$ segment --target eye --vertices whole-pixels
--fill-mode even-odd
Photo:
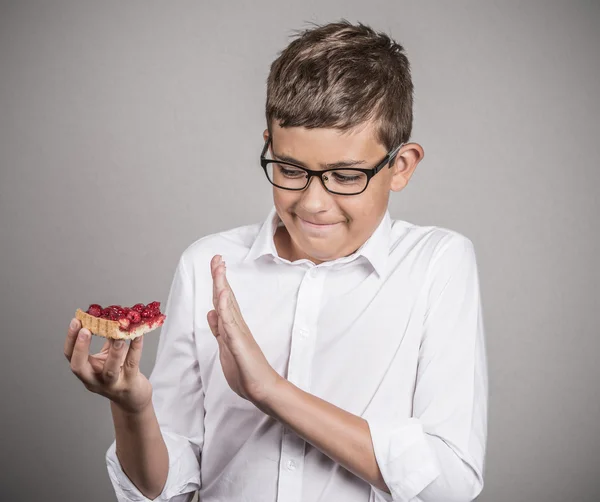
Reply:
[[[279,164],[275,164],[280,173],[284,176],[290,178],[301,178],[306,176],[306,172],[300,169],[294,169],[293,167]]]
[[[362,173],[350,172],[346,171],[344,172],[336,171],[332,171],[331,174],[335,182],[346,184],[356,183],[362,180],[365,175]]]

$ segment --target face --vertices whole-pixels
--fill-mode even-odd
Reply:
[[[401,148],[391,169],[388,164],[371,179],[365,191],[357,195],[340,195],[329,193],[318,178],[312,177],[308,187],[301,191],[292,191],[273,187],[274,203],[278,214],[285,226],[276,233],[275,242],[279,255],[291,261],[307,258],[317,264],[353,254],[370,237],[381,221],[387,209],[390,191],[400,191],[405,187],[423,155],[423,149],[416,143],[409,143]],[[274,124],[272,130],[271,154],[276,158],[287,157],[296,160],[297,165],[315,170],[323,170],[322,165],[351,160],[361,162],[354,167],[369,169],[375,167],[388,153],[385,147],[375,139],[373,126],[369,124],[345,133],[335,129],[308,129],[301,127],[282,128]],[[265,142],[269,134],[266,129],[263,136]]]

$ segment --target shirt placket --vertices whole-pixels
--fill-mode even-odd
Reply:
[[[287,380],[306,392],[310,392],[311,373],[317,330],[317,321],[320,309],[324,281],[327,270],[323,268],[312,267],[306,272],[299,288],[295,314],[292,329],[291,346],[288,367]],[[277,502],[300,502],[302,498],[302,484],[304,463],[305,441],[291,430],[284,426],[281,444],[281,458],[279,468],[278,491]]]

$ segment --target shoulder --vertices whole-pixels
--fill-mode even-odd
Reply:
[[[206,268],[207,273],[210,271],[209,266],[211,258],[218,254],[225,256],[229,259],[241,259],[248,253],[258,234],[262,224],[260,223],[255,223],[225,230],[204,236],[196,240],[187,246],[181,254],[180,261],[180,266],[183,266],[190,275],[199,270]]]
[[[413,256],[423,263],[430,272],[441,265],[456,266],[458,262],[466,256],[475,257],[474,245],[470,238],[458,231],[445,227],[433,225],[421,225],[402,220],[392,220],[392,247],[402,247],[410,251]]]

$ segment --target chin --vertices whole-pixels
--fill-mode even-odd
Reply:
[[[344,256],[344,253],[340,249],[336,249],[332,251],[332,246],[330,246],[326,249],[324,249],[324,246],[307,246],[304,250],[307,254],[316,260],[321,261],[319,262],[331,261]]]

